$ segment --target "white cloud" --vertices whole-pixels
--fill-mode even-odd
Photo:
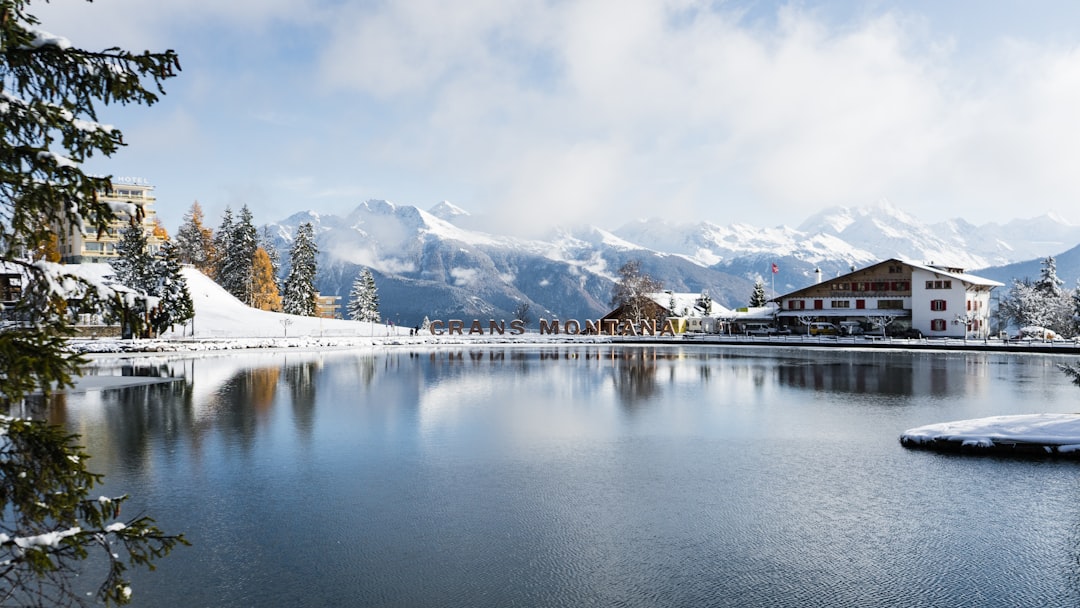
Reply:
[[[1071,118],[1080,99],[1080,44],[1067,29],[1043,43],[1027,20],[1020,35],[1010,36],[1008,21],[975,37],[949,9],[930,6],[922,13],[871,7],[843,16],[822,2],[787,5],[638,0],[507,0],[356,2],[263,0],[148,2],[138,0],[58,1],[35,8],[48,29],[83,44],[178,49],[185,68],[164,103],[176,105],[166,123],[186,114],[190,133],[160,133],[176,142],[173,155],[154,149],[163,174],[209,155],[220,167],[204,172],[206,182],[177,185],[180,200],[205,199],[196,190],[235,191],[237,179],[265,185],[284,175],[303,175],[324,186],[256,201],[270,213],[304,208],[343,213],[367,196],[426,206],[445,198],[518,227],[538,228],[540,221],[592,221],[609,229],[635,217],[672,215],[761,224],[795,223],[825,205],[864,205],[885,197],[922,218],[1005,219],[1071,209],[1080,191],[1074,168],[1080,160],[1080,124]]]

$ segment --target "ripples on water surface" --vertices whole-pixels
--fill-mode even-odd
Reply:
[[[135,606],[1080,606],[1080,465],[1070,462],[960,457],[905,451],[896,440],[904,429],[934,422],[1001,414],[1077,410],[1079,392],[1047,357],[976,354],[583,347],[259,354],[148,364],[185,382],[66,396],[48,415],[83,435],[95,470],[107,474],[107,492],[127,492],[168,531],[184,531],[195,544],[164,560],[157,572],[138,576]]]

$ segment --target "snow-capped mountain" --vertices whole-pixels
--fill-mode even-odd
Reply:
[[[746,306],[755,280],[763,278],[768,289],[781,293],[806,286],[821,276],[835,276],[891,256],[976,270],[1056,254],[1080,243],[1080,228],[1052,216],[979,226],[960,219],[927,225],[884,201],[863,208],[832,208],[813,215],[797,227],[760,228],[742,224],[722,226],[707,221],[678,223],[655,219],[632,222],[612,231],[591,226],[561,227],[541,239],[523,239],[471,230],[475,219],[465,210],[444,200],[427,211],[382,200],[368,200],[344,217],[306,211],[269,226],[286,264],[292,236],[300,223],[313,223],[320,254],[317,286],[322,293],[347,297],[353,280],[364,266],[376,275],[382,313],[390,320],[408,325],[419,324],[425,316],[434,319],[511,319],[513,311],[526,304],[532,317],[592,319],[607,313],[618,269],[629,260],[639,260],[643,271],[660,280],[666,289],[681,292],[708,291],[715,301],[732,308]]]

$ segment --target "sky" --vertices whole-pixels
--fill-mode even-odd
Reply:
[[[195,0],[54,0],[30,6],[44,29],[86,49],[176,50],[183,68],[154,107],[107,107],[98,118],[122,129],[128,146],[118,154],[86,164],[92,172],[140,178],[156,186],[157,213],[172,234],[196,200],[216,227],[225,208],[250,207],[258,224],[279,221],[300,210],[345,215],[367,198],[428,209],[444,199],[480,217],[489,230],[525,234],[546,226],[590,223],[609,230],[640,218],[794,227],[822,208],[870,206],[883,199],[929,223],[960,216],[978,225],[1052,213],[1072,223],[1080,220],[1074,204],[1080,195],[1080,3],[956,0],[791,2],[678,0]]]

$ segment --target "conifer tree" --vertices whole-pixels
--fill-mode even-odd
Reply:
[[[177,232],[175,243],[177,249],[179,260],[182,264],[190,264],[204,273],[210,275],[213,271],[209,268],[214,257],[213,232],[211,228],[204,226],[204,212],[196,200],[184,217],[183,222]]]
[[[222,267],[222,272],[218,282],[242,302],[251,305],[252,301],[252,287],[254,255],[257,247],[257,234],[253,222],[253,218],[248,206],[244,205],[241,209],[239,216],[233,225],[229,242],[229,252],[225,255]]]
[[[270,264],[274,280],[277,285],[277,290],[279,294],[282,290],[281,281],[281,257],[268,226],[264,226],[261,235],[259,245],[267,254]]]
[[[89,52],[39,28],[39,20],[28,12],[28,0],[0,0],[0,261],[25,274],[23,297],[17,304],[17,314],[31,322],[0,332],[0,411],[8,411],[35,390],[47,395],[71,385],[85,360],[67,346],[73,330],[66,300],[80,298],[84,309],[108,310],[123,294],[105,284],[78,279],[53,262],[28,260],[23,254],[45,248],[59,226],[78,226],[103,233],[116,214],[97,194],[111,189],[110,177],[85,173],[81,165],[93,155],[112,156],[124,143],[120,129],[97,122],[98,104],[153,104],[163,92],[162,83],[180,70],[176,53],[133,53],[117,48]],[[80,605],[87,601],[128,603],[133,595],[125,573],[128,566],[150,567],[184,538],[162,533],[147,516],[117,522],[123,498],[89,498],[89,492],[102,478],[86,470],[87,458],[73,435],[45,423],[0,416],[0,605],[41,606]],[[99,548],[102,570],[87,570],[79,580],[103,571],[101,584],[89,599],[74,588],[80,562]],[[141,220],[143,210],[136,204],[134,215]]]
[[[765,291],[764,284],[759,277],[755,282],[754,288],[750,299],[749,306],[752,307],[764,307],[767,303],[767,299]]]
[[[178,251],[171,241],[165,240],[162,245],[154,262],[155,285],[150,295],[158,297],[158,304],[149,318],[155,331],[159,333],[173,326],[185,323],[194,317],[194,305],[183,274]]]
[[[347,310],[350,318],[357,321],[376,322],[380,321],[377,287],[370,269],[365,268],[355,279],[350,292]]]
[[[234,221],[231,207],[227,205],[224,210],[221,222],[213,237],[214,258],[211,260],[213,269],[212,278],[221,285],[221,276],[222,268],[226,262],[230,252],[230,245],[233,234],[233,227]]]
[[[248,305],[252,305],[252,289],[254,257],[258,244],[257,232],[254,226],[252,213],[245,204],[241,209],[239,216],[231,226],[227,252],[223,255],[221,268],[218,278],[218,283],[238,299]]]
[[[317,294],[314,284],[317,269],[316,265],[317,247],[314,240],[314,227],[309,221],[298,227],[293,244],[290,250],[290,269],[286,278],[283,299],[283,309],[285,313],[307,316],[316,316],[316,300]]]
[[[109,262],[112,267],[115,279],[123,285],[146,294],[152,293],[156,284],[153,259],[147,250],[148,238],[141,223],[131,223],[122,230],[120,240],[117,246],[117,257]]]
[[[1057,276],[1056,267],[1056,261],[1053,256],[1049,256],[1041,262],[1041,270],[1040,277],[1034,284],[1032,289],[1049,298],[1055,298],[1061,296],[1064,282]]]

